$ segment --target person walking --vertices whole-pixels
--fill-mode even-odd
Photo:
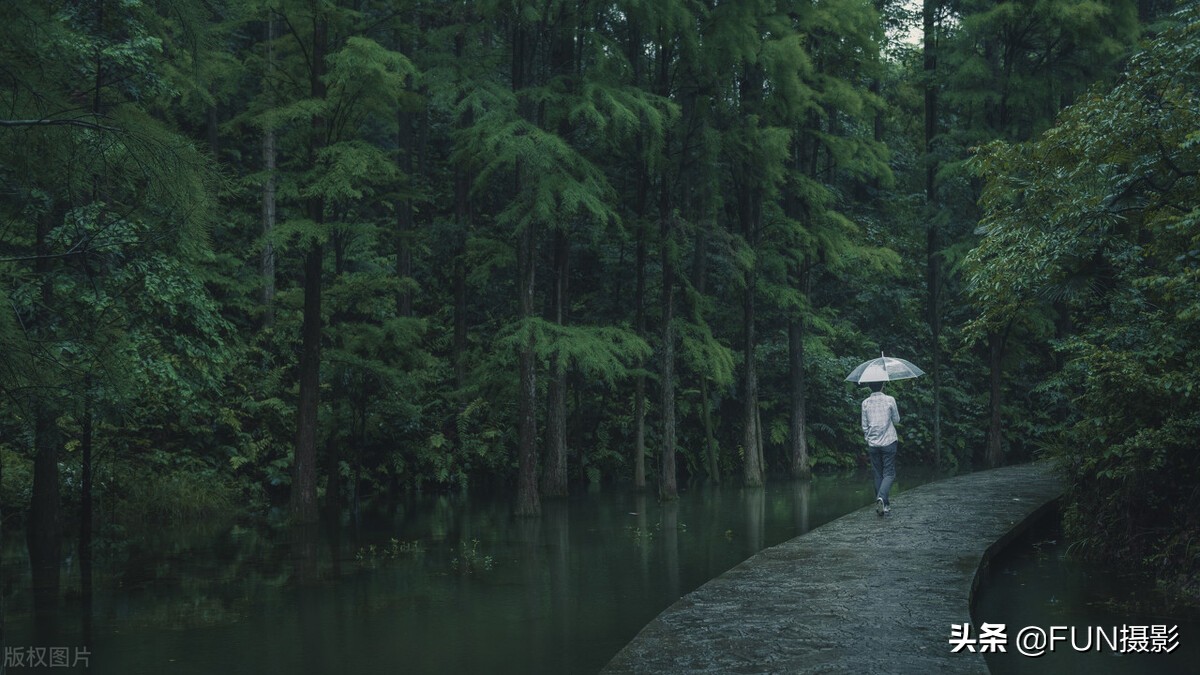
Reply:
[[[895,478],[895,460],[898,440],[895,425],[900,419],[897,405],[894,398],[882,392],[884,382],[866,382],[872,393],[862,401],[861,412],[861,425],[868,448],[874,479],[876,511],[879,516],[890,515],[890,503],[888,495]]]

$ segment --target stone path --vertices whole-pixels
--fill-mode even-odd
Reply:
[[[651,622],[606,666],[604,673],[924,673],[988,673],[983,657],[976,653],[950,653],[950,624],[968,622],[978,571],[1062,492],[1048,462],[1040,462],[969,474],[928,484],[892,496],[892,516],[880,519],[869,506],[777,546],[766,549],[676,602]]]

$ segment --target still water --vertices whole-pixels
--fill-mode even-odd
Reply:
[[[986,660],[993,675],[1063,675],[1076,673],[1090,675],[1195,674],[1200,653],[1200,613],[1165,609],[1163,599],[1148,579],[1113,572],[1100,564],[1078,560],[1070,556],[1057,513],[1043,519],[993,561],[977,596],[973,617],[977,625],[984,622],[1005,624],[1008,644],[1005,654],[989,653]],[[1053,649],[1036,658],[1019,654],[1014,643],[1019,630],[1028,626],[1047,631],[1054,627],[1058,638]],[[1143,644],[1151,649],[1156,625],[1160,636],[1176,635],[1176,639],[1159,638],[1160,648],[1171,648],[1171,652],[1131,652]]]
[[[77,565],[73,560],[64,569],[62,597],[51,616],[35,623],[22,538],[9,532],[5,551],[6,645],[67,648],[69,657],[86,656],[75,671],[94,674],[225,673],[595,673],[653,617],[678,598],[764,548],[784,541],[870,503],[870,476],[862,473],[772,483],[756,491],[733,486],[700,486],[684,491],[677,502],[661,504],[654,497],[616,489],[578,494],[561,501],[545,501],[540,519],[513,518],[509,499],[462,495],[422,496],[361,524],[302,532],[225,526],[198,530],[156,529],[99,546],[91,613],[83,611]],[[927,470],[903,468],[895,489],[901,492],[935,477]],[[63,666],[46,672],[73,672]]]
[[[7,530],[3,552],[4,650],[53,649],[79,667],[9,668],[9,672],[71,672],[97,674],[222,673],[595,673],[650,620],[675,600],[762,549],[784,541],[869,504],[870,476],[859,473],[771,483],[759,491],[732,486],[699,486],[684,491],[677,502],[661,504],[651,496],[615,489],[577,494],[566,500],[545,502],[540,519],[513,518],[509,499],[460,494],[415,496],[390,512],[361,521],[305,531],[211,524],[200,528],[151,528],[98,543],[91,611],[84,610],[77,559],[72,555],[63,568],[62,590],[50,613],[35,616],[23,535]],[[1035,660],[1012,653],[988,660],[993,673],[1190,673],[1200,650],[1200,622],[1194,618],[1134,614],[1108,606],[1106,599],[1150,592],[1145,586],[1066,558],[1063,540],[1052,524],[1035,529],[994,562],[976,603],[975,622],[1003,622],[1009,626],[1178,624],[1178,649],[1171,655],[1057,654]],[[902,467],[894,505],[902,509],[903,491],[938,477],[926,470]]]

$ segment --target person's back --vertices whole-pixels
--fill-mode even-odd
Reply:
[[[868,445],[868,454],[872,465],[876,495],[877,513],[882,516],[890,513],[889,491],[895,477],[895,460],[898,438],[894,424],[900,419],[895,398],[882,393],[883,382],[865,383],[871,388],[872,394],[862,401],[861,424],[865,439]]]
[[[882,447],[897,441],[897,435],[894,424],[899,421],[898,407],[894,398],[879,391],[875,391],[862,402],[862,429],[868,445],[874,447]],[[880,383],[870,383],[876,386]]]

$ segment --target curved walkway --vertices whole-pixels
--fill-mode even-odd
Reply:
[[[933,672],[988,673],[981,654],[950,651],[951,624],[970,623],[970,601],[978,582],[977,574],[998,551],[1062,493],[1047,461],[964,475],[894,494],[891,517],[879,518],[870,506],[761,552],[677,601],[649,624],[604,668],[606,673],[921,673]]]

